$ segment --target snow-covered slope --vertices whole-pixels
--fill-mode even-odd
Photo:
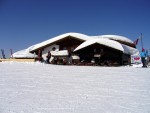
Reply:
[[[150,113],[150,68],[144,68],[122,67],[109,67],[71,66],[67,66],[49,65],[37,63],[28,63],[30,64],[22,63],[0,63],[0,113]]]

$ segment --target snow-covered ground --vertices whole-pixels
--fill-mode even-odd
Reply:
[[[75,66],[71,66],[49,65],[37,63],[2,63],[1,61],[0,66],[0,113],[150,113],[150,68],[119,67],[107,67]]]

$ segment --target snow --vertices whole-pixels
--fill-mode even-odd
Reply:
[[[24,63],[6,62],[2,62],[0,65],[0,113],[150,113],[150,68],[136,68],[128,66],[129,67],[117,67],[81,66],[69,66],[51,65],[38,63]]]
[[[74,51],[77,51],[83,48],[96,43],[104,45],[108,47],[109,47],[119,50],[123,52],[124,50],[122,46],[119,42],[113,40],[105,39],[92,39],[94,40],[90,40],[86,41],[77,47]]]
[[[68,56],[68,50],[63,50],[59,51],[51,51],[51,55],[54,56]]]
[[[111,39],[113,40],[127,42],[133,44],[133,41],[126,37],[117,35],[101,35],[99,36],[90,36],[93,38],[98,38]]]
[[[140,53],[138,49],[128,46],[127,45],[121,44],[124,50],[124,53],[131,55],[140,55]]]
[[[66,33],[52,38],[48,40],[42,42],[34,45],[24,50],[19,51],[13,54],[15,55],[12,55],[16,58],[32,58],[35,56],[29,52],[33,52],[33,51],[45,46],[53,43],[57,41],[65,38],[69,36],[85,41],[86,42],[82,44],[75,49],[75,51],[80,49],[86,46],[86,44],[89,45],[93,43],[97,43],[105,45],[109,47],[111,47],[118,50],[122,51],[124,50],[123,47],[126,48],[127,48],[125,52],[125,53],[129,54],[131,53],[129,52],[134,50],[134,48],[130,48],[126,46],[127,47],[123,46],[122,48],[121,43],[115,41],[122,41],[127,42],[133,44],[133,43],[134,42],[129,39],[125,37],[116,35],[107,35],[93,36],[89,36],[84,34],[71,32],[70,33]],[[96,40],[100,40],[96,42],[95,42]],[[129,50],[130,49],[132,50]]]
[[[55,37],[48,40],[47,40],[35,45],[34,46],[30,51],[33,51],[46,45],[50,44],[59,40],[65,38],[69,36],[71,36],[78,39],[86,41],[84,40],[92,39],[88,36],[83,34],[78,33],[74,33],[72,32],[70,33],[66,33]]]
[[[96,39],[111,39],[115,40],[122,41],[130,43],[132,43],[134,42],[129,39],[125,37],[116,35],[107,35],[93,36],[89,36],[84,34],[71,32],[72,33],[66,33],[55,37],[48,40],[47,40],[35,45],[34,46],[30,51],[33,51],[39,48],[54,42],[64,38],[68,36],[71,36],[85,41],[89,40],[93,39],[91,40]]]
[[[81,49],[96,43],[107,46],[108,47],[110,47],[121,51],[126,54],[133,55],[139,55],[140,54],[138,49],[136,49],[132,47],[125,45],[113,40],[105,39],[101,38],[103,39],[95,39],[86,41],[77,47],[74,51],[77,51]]]
[[[34,58],[38,56],[36,55],[35,55],[29,52],[34,46],[32,46],[26,49],[15,52],[13,55],[14,58]]]
[[[134,42],[129,39],[125,37],[116,35],[106,35],[94,36],[90,36],[79,33],[75,33],[71,32],[72,33],[66,33],[55,37],[40,43],[35,45],[34,46],[30,51],[33,51],[39,48],[54,42],[64,38],[68,36],[71,36],[85,41],[90,40],[92,40],[96,38],[97,39],[110,39],[108,40],[112,39],[115,40],[122,41],[130,43],[132,43]]]

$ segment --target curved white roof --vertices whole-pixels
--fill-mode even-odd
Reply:
[[[71,36],[84,41],[91,39],[92,38],[88,36],[83,34],[77,33],[67,33],[60,35],[45,41],[35,45],[34,46],[30,51],[32,51],[44,46],[52,43],[59,40],[69,36]]]
[[[123,44],[121,44],[124,50],[124,53],[131,55],[139,55],[140,53],[138,49],[134,48],[131,47]]]
[[[84,34],[71,32],[72,33],[66,33],[55,37],[48,40],[47,40],[35,45],[34,46],[31,50],[30,48],[30,51],[33,51],[44,46],[52,43],[59,40],[64,38],[68,36],[71,36],[81,40],[86,41],[88,40],[97,38],[98,39],[102,38],[105,39],[109,39],[121,41],[131,43],[132,43],[134,42],[129,39],[125,37],[116,35],[107,35],[93,36],[89,36]]]
[[[77,47],[74,51],[76,51],[88,46],[96,43],[107,46],[108,47],[109,47],[119,50],[123,52],[124,50],[122,46],[119,42],[113,40],[105,39],[92,39],[94,40],[89,40],[83,43]]]
[[[101,35],[99,36],[90,36],[93,38],[105,38],[115,40],[126,42],[131,43],[132,43],[134,42],[126,37],[117,35]]]
[[[33,53],[32,55],[30,52],[34,52],[33,51],[50,44],[57,41],[65,38],[69,36],[85,41],[74,50],[75,51],[79,50],[85,47],[95,43],[98,43],[112,48],[122,51],[127,54],[131,54],[135,52],[132,51],[137,51],[136,49],[122,44],[116,41],[121,41],[133,44],[133,43],[134,42],[129,39],[125,37],[116,35],[107,35],[93,36],[89,36],[84,34],[71,32],[70,33],[66,33],[55,37],[50,39],[37,44],[30,47],[24,50],[19,51],[13,54],[13,57],[20,58],[33,58],[35,57]]]
[[[34,58],[38,56],[36,55],[35,55],[29,52],[30,50],[31,49],[35,46],[32,46],[28,48],[20,51],[18,51],[13,54],[13,58]]]

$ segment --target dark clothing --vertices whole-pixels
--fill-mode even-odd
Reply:
[[[46,57],[47,57],[46,62],[49,63],[51,63],[49,61],[51,57],[51,53],[49,51],[48,54]]]
[[[142,59],[143,68],[144,67],[148,67],[146,65],[146,61],[145,57],[140,58]]]
[[[146,59],[145,59],[147,56],[146,52],[144,51],[146,50],[142,50],[141,55],[140,53],[141,56],[143,67],[147,67],[146,63]]]
[[[38,59],[41,63],[43,59],[42,56],[42,51],[43,50],[39,49],[38,54]]]

